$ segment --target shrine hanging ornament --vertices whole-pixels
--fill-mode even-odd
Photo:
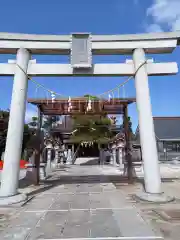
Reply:
[[[87,106],[87,111],[91,111],[92,109],[92,100],[89,98]]]
[[[118,90],[118,96],[119,94],[120,88],[125,86],[125,84],[127,84],[130,80],[134,78],[134,77],[142,66],[143,67],[147,62],[147,60],[145,60],[138,68],[135,73],[134,76],[132,76],[130,77],[121,84],[120,84],[114,88],[105,92],[102,93],[96,96],[100,98],[105,95],[111,93],[114,95],[114,91]],[[57,96],[65,96],[65,95],[57,93],[58,92],[54,92],[52,90],[47,88],[47,87],[42,84],[41,84],[33,79],[29,76],[28,75],[22,68],[21,66],[16,63],[16,64],[27,77],[32,82],[37,86],[42,88],[47,91],[47,92],[52,93]],[[73,108],[71,107],[68,109],[70,110]],[[124,93],[123,93],[124,95],[126,94]]]
[[[72,108],[71,97],[69,95],[68,104],[68,112],[70,112]]]
[[[111,100],[111,94],[109,92],[108,99],[109,103]]]
[[[51,92],[51,97],[52,103],[54,103],[56,98],[56,94],[55,96],[54,92]]]

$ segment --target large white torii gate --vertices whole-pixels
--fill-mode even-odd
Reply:
[[[142,34],[136,35],[93,35],[91,36],[87,34],[89,47],[87,54],[87,66],[81,66],[81,52],[77,60],[79,65],[75,67],[71,64],[41,64],[31,59],[31,54],[59,54],[72,55],[73,49],[72,35],[36,35],[22,34],[0,33],[0,54],[16,54],[16,60],[9,60],[8,63],[0,63],[0,76],[14,76],[14,82],[13,87],[8,131],[7,136],[3,170],[2,174],[0,194],[0,205],[9,204],[25,200],[26,196],[22,194],[18,194],[19,168],[19,161],[21,156],[22,142],[24,126],[25,111],[28,82],[28,76],[118,76],[134,76],[135,78],[137,105],[139,120],[140,136],[142,151],[142,155],[144,166],[145,194],[140,197],[149,200],[166,201],[171,199],[165,197],[161,192],[161,182],[156,142],[153,123],[148,81],[148,75],[152,76],[159,75],[170,75],[178,73],[178,68],[176,62],[164,63],[156,63],[146,60],[146,54],[171,53],[180,43],[180,32],[168,33]],[[91,53],[95,55],[110,54],[129,54],[133,55],[133,59],[124,63],[110,64],[92,64],[90,57]],[[81,35],[75,34],[77,38]],[[70,56],[73,60],[75,56]]]

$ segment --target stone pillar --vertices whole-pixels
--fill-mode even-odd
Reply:
[[[60,147],[58,143],[56,143],[54,147],[55,155],[54,162],[54,166],[55,168],[58,167],[59,157],[59,153]]]
[[[112,153],[113,155],[113,165],[116,166],[116,148],[114,148]]]
[[[40,180],[45,180],[46,178],[45,164],[44,162],[43,164],[43,158],[41,153],[40,156],[40,163],[39,174]]]
[[[60,151],[59,156],[60,154],[60,165],[64,164],[63,163],[64,155],[63,151]]]
[[[42,163],[39,169],[39,172],[40,180],[45,180],[46,178],[46,174],[45,167],[42,166]]]
[[[47,148],[47,159],[46,172],[47,174],[51,172],[51,166],[52,168],[51,164],[52,156],[52,151],[53,147],[51,143],[49,143],[46,148]]]
[[[148,82],[148,77],[145,63],[142,67],[142,64],[146,61],[144,49],[135,49],[133,55],[134,65],[137,72],[135,76],[136,98],[138,112],[140,137],[142,151],[142,155],[144,164],[144,173],[145,189],[147,193],[151,193],[155,194],[161,193],[161,182],[159,165],[158,160],[158,156],[155,137],[151,106],[150,96]]]
[[[104,164],[105,158],[105,154],[104,149],[100,149],[100,153],[99,164],[102,165]]]
[[[55,166],[57,167],[58,166],[59,154],[59,148],[55,148]]]
[[[102,150],[100,148],[99,153],[99,165],[101,162],[102,154]]]
[[[8,197],[17,195],[18,184],[19,180],[20,163],[22,146],[23,135],[24,129],[24,123],[26,106],[26,102],[28,83],[28,79],[26,73],[28,68],[28,64],[30,59],[30,53],[25,49],[19,49],[17,52],[16,66],[13,86],[11,103],[9,121],[5,152],[3,172],[2,173],[1,184],[0,197]],[[18,196],[19,201],[20,200]]]
[[[50,169],[51,167],[51,159],[52,153],[52,149],[48,149],[47,154],[47,167],[48,165]]]
[[[70,164],[68,165],[72,164],[72,158],[71,149],[68,149],[67,152],[67,164]]]
[[[123,156],[123,151],[124,145],[122,141],[118,141],[117,144],[117,155],[118,163],[121,169],[122,168],[124,167]]]
[[[114,165],[113,164],[113,154],[111,150],[112,150],[111,148],[110,153],[110,164]]]
[[[119,164],[121,168],[123,165],[123,158],[122,151],[122,147],[119,147],[118,150],[118,154]]]
[[[112,146],[112,163],[115,167],[116,165],[116,146],[114,143]]]
[[[67,150],[65,145],[64,155],[63,164],[66,164],[67,162],[68,151]]]
[[[72,144],[72,160],[74,156],[74,151],[75,153],[74,148],[74,144]]]

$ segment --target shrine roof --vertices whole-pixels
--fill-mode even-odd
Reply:
[[[72,108],[70,112],[68,112],[68,99],[66,98],[57,99],[53,101],[50,99],[28,99],[28,103],[30,103],[37,106],[44,115],[80,115],[84,114],[91,115],[97,114],[95,115],[112,114],[123,114],[124,108],[125,107],[130,104],[136,102],[136,98],[116,98],[112,99],[109,101],[106,99],[91,99],[91,104],[92,110],[88,111],[86,110],[87,108],[89,98],[87,97],[78,97],[76,98],[72,98],[71,100],[71,104]]]
[[[154,127],[155,133],[157,140],[166,141],[180,141],[180,117],[153,117]],[[140,143],[140,136],[139,131],[139,127],[138,125],[136,132],[136,137],[137,143]]]

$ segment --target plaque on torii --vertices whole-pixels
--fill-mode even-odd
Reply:
[[[78,69],[91,68],[92,66],[92,47],[91,38],[90,34],[86,33],[73,33],[71,37],[71,65],[73,69]]]

